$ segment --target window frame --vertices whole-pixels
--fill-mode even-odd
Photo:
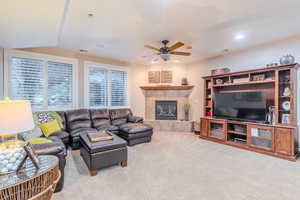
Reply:
[[[76,59],[58,56],[55,56],[46,54],[31,52],[24,51],[11,49],[5,49],[4,52],[4,97],[10,97],[10,81],[11,65],[11,61],[13,57],[18,57],[20,58],[42,60],[43,64],[43,70],[45,78],[43,82],[44,92],[44,97],[45,99],[43,107],[40,109],[34,109],[34,111],[38,111],[43,110],[43,111],[52,110],[58,110],[60,111],[74,109],[78,107],[78,60]],[[56,107],[50,106],[48,104],[48,84],[47,86],[48,78],[48,61],[59,62],[68,64],[72,64],[72,100],[73,100],[72,107],[66,108],[60,106]]]
[[[84,64],[84,107],[88,108],[103,109],[105,108],[110,109],[114,109],[129,108],[130,102],[130,92],[129,94],[130,88],[129,82],[130,76],[130,72],[128,68],[126,67],[119,66],[95,62],[85,61]],[[108,70],[108,104],[107,106],[95,107],[91,107],[89,104],[89,87],[88,82],[89,84],[89,79],[88,74],[89,76],[89,70],[91,67],[96,68]],[[111,70],[115,70],[122,71],[127,73],[127,93],[126,91],[127,97],[127,105],[123,106],[111,106]]]

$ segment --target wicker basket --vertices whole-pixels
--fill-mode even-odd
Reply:
[[[61,176],[61,173],[58,167],[59,166],[57,166],[47,172],[40,175],[36,177],[26,180],[26,181],[11,187],[5,188],[0,191],[0,200],[28,200],[26,199],[33,200],[50,200],[58,182]]]

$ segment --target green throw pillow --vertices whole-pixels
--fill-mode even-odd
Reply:
[[[47,143],[51,143],[54,141],[44,138],[33,138],[25,141],[31,144],[40,144]]]
[[[43,133],[46,137],[48,137],[55,132],[61,131],[61,128],[58,122],[56,121],[58,120],[54,120],[46,123],[41,124],[40,127]]]

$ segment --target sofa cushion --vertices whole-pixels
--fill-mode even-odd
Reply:
[[[35,123],[39,125],[45,123],[50,122],[54,120],[57,120],[58,124],[59,124],[60,128],[63,128],[63,122],[61,116],[57,112],[53,111],[42,111],[38,112],[34,112],[33,116],[34,118]]]
[[[59,132],[55,132],[50,135],[52,136],[56,136],[61,139],[64,139],[69,137],[69,133],[65,131],[57,131]]]
[[[66,150],[64,145],[60,139],[56,137],[53,136],[51,137],[46,138],[54,142],[49,143],[37,144],[32,144],[33,148],[38,155],[52,155],[61,154],[66,155]]]
[[[141,132],[152,131],[153,128],[149,125],[141,123],[127,123],[122,125],[121,124],[120,129],[121,131],[129,134],[136,134]]]
[[[124,132],[120,132],[118,135],[123,138],[127,140],[131,140],[140,138],[151,137],[153,135],[153,131],[152,130],[148,130],[150,131],[141,132],[134,134],[129,134]]]
[[[102,119],[94,119],[92,122],[92,127],[95,128],[99,129],[103,127],[104,128],[109,127],[111,125],[111,121],[110,120]]]
[[[79,137],[79,135],[90,132],[94,132],[98,130],[97,129],[91,128],[79,128],[77,129],[76,129],[70,132],[71,137]]]
[[[98,119],[102,119],[109,120],[110,118],[108,109],[91,109],[90,112],[92,121],[93,120]]]
[[[121,119],[116,119],[112,121],[112,125],[116,126],[120,126],[127,123],[127,118],[119,118]]]
[[[110,131],[114,132],[119,131],[119,127],[117,126],[112,125],[108,127],[107,130]]]
[[[143,118],[142,117],[134,116],[130,115],[129,117],[128,115],[128,122],[135,123],[143,122]]]
[[[46,137],[48,137],[53,133],[61,131],[61,128],[58,122],[56,121],[58,120],[52,120],[54,121],[47,122],[40,125],[40,127],[43,133]]]
[[[84,128],[91,128],[92,126],[90,118],[90,114],[88,110],[86,109],[81,109],[77,110],[74,110],[66,112],[67,129],[70,133],[75,130],[77,129]]]
[[[40,144],[47,143],[51,143],[54,141],[44,138],[32,138],[28,140],[25,141],[31,144]]]
[[[65,131],[66,130],[66,126],[67,122],[66,121],[65,112],[63,111],[56,111],[56,113],[60,116],[62,124],[62,130]]]
[[[71,133],[73,130],[74,130],[82,128],[91,128],[91,121],[89,120],[83,120],[81,121],[74,121],[69,124],[69,129]]]

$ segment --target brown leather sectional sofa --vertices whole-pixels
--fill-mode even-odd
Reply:
[[[67,154],[66,147],[70,146],[74,149],[80,149],[80,134],[98,130],[105,129],[112,133],[117,135],[126,140],[128,145],[130,146],[141,143],[150,142],[153,131],[152,127],[143,123],[143,118],[139,117],[133,116],[130,109],[114,109],[110,110],[106,109],[76,109],[78,110],[62,111],[56,112],[62,117],[63,127],[60,132],[53,133],[48,139],[52,139],[53,143],[49,143],[33,145],[37,154],[42,155],[56,155],[59,159],[59,166],[62,173],[62,176],[56,187],[56,193],[62,190],[64,182],[64,170],[66,162],[66,158]]]
[[[61,132],[55,133],[53,134],[61,139],[65,145],[70,145],[74,149],[79,149],[80,145],[80,134],[98,130],[102,129],[106,129],[112,133],[116,134],[126,140],[129,146],[145,142],[150,142],[153,131],[152,127],[143,123],[143,118],[139,117],[133,116],[131,109],[110,109],[112,110],[104,109],[76,109],[78,110],[62,111],[58,112],[62,118],[64,127]]]

